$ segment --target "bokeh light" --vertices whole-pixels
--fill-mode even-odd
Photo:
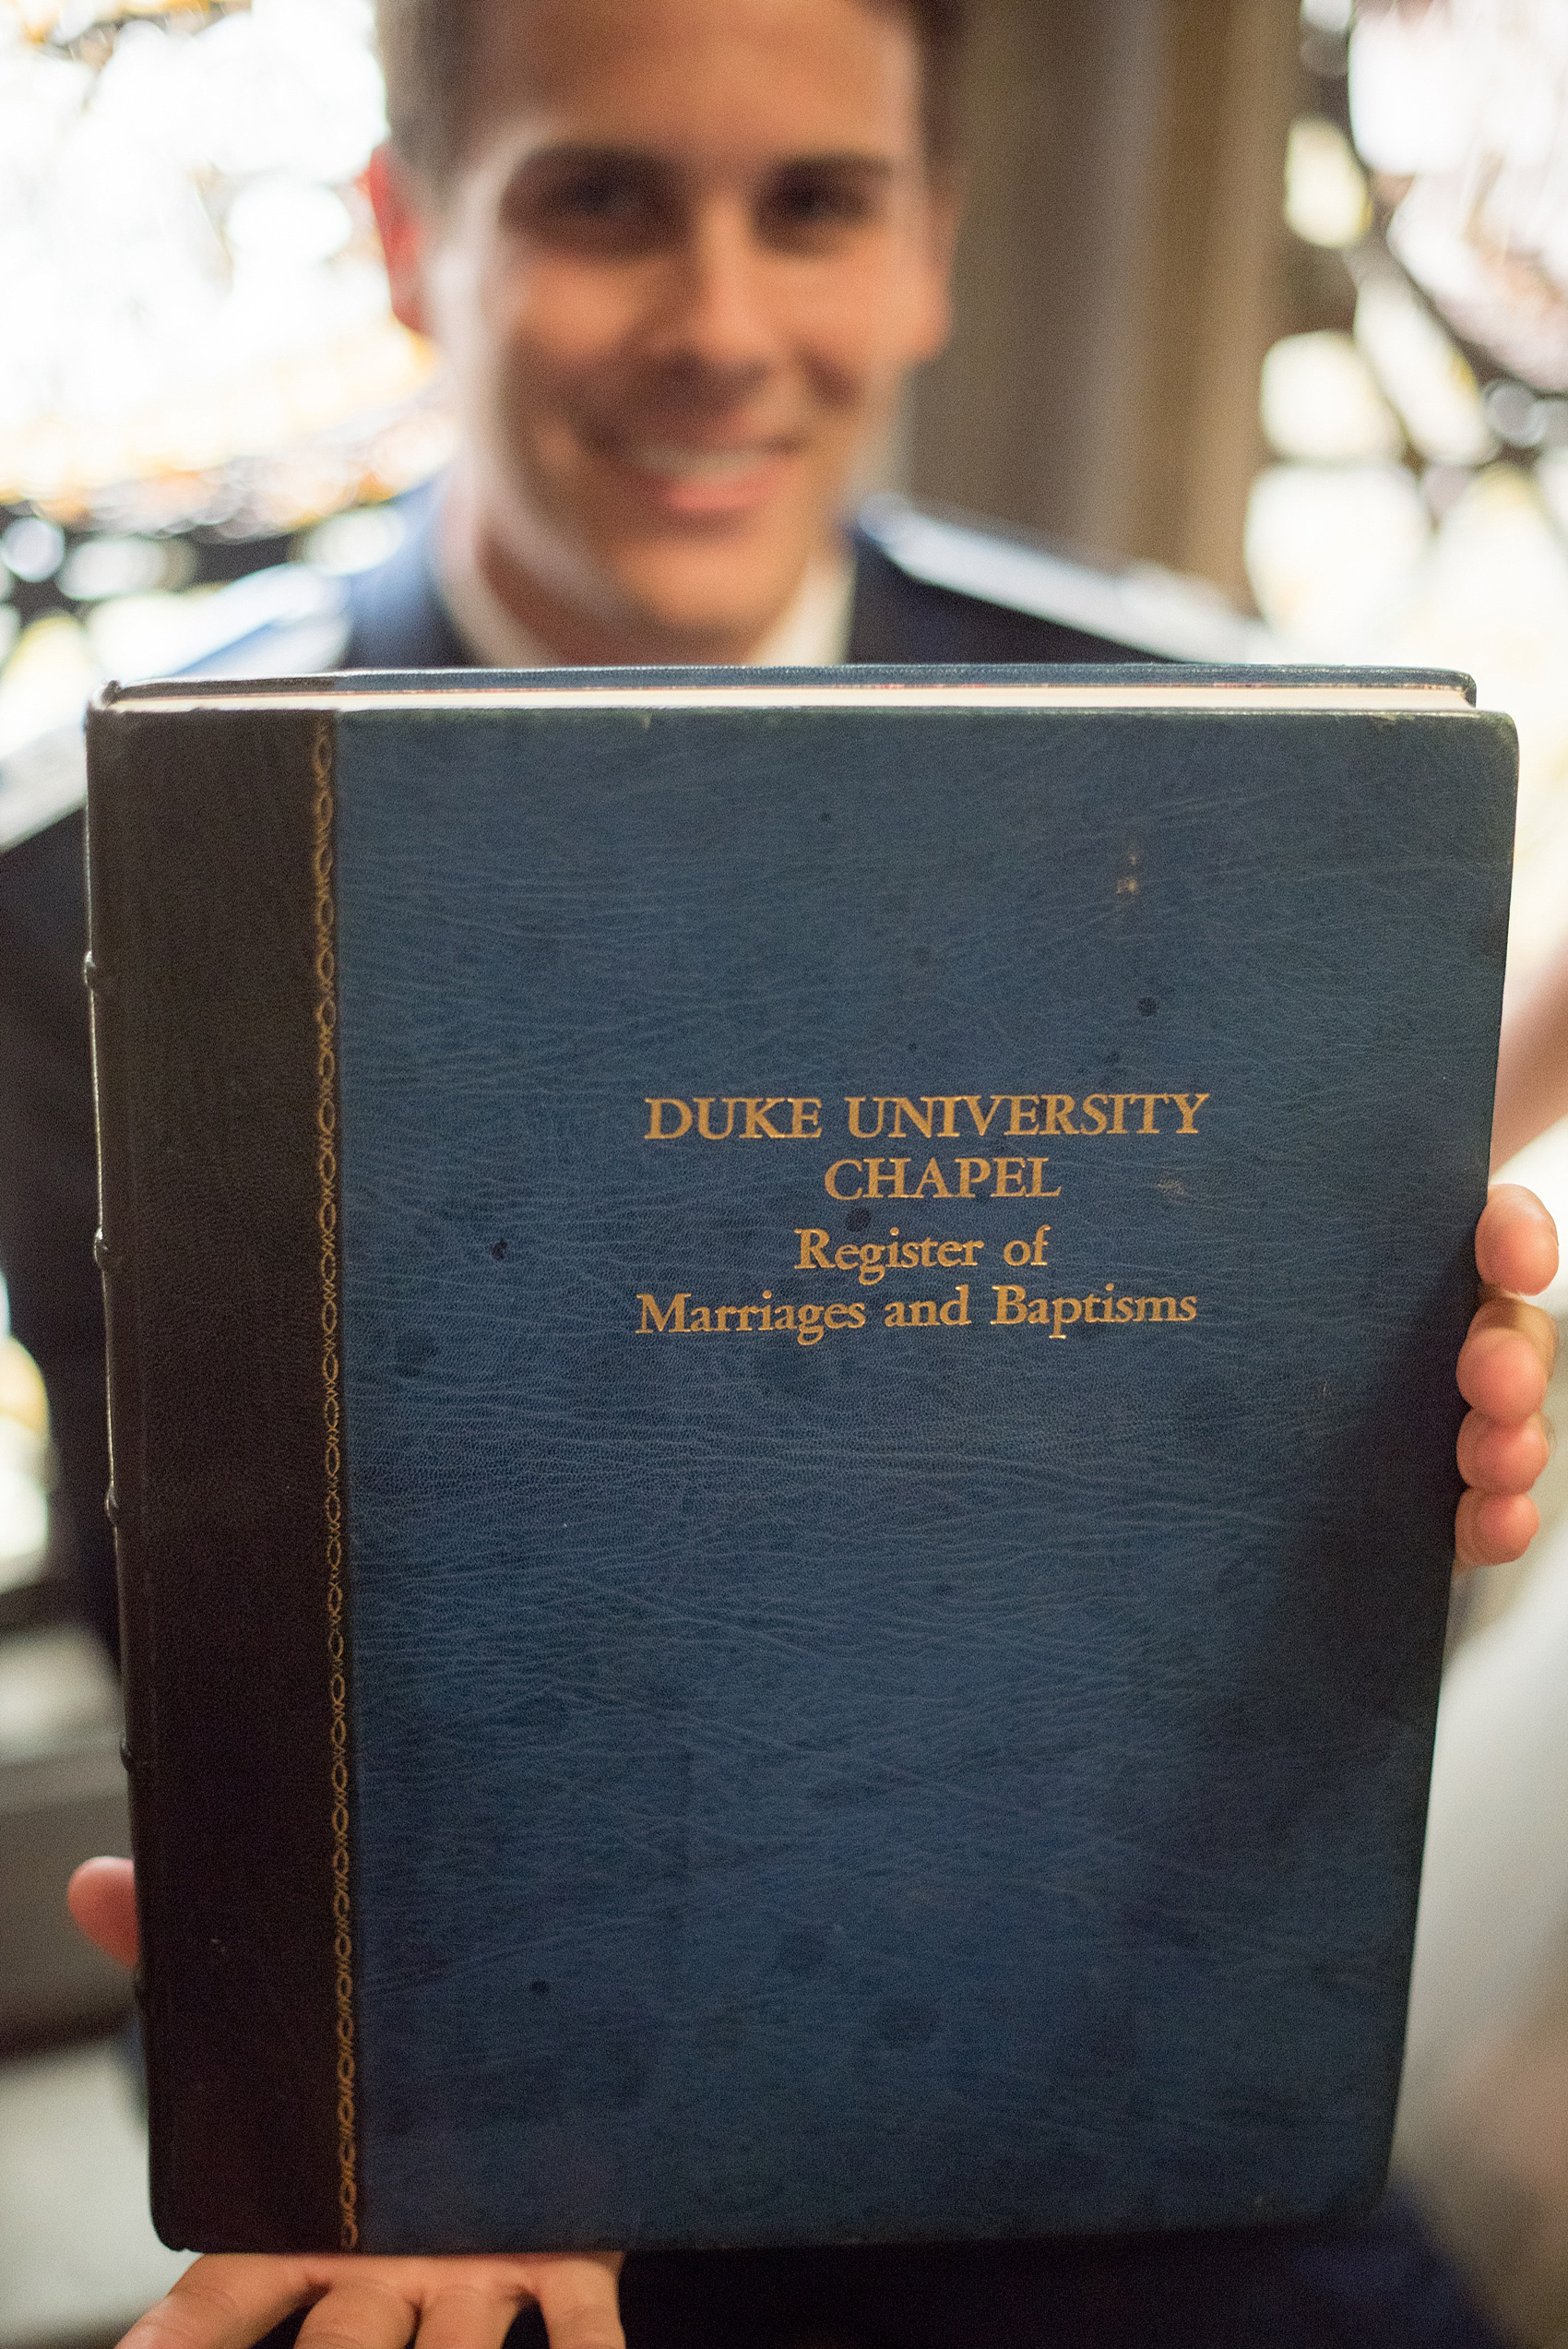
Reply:
[[[1510,711],[1520,730],[1521,794],[1511,957],[1516,977],[1538,964],[1562,935],[1568,840],[1568,6],[1550,0],[1304,0],[1301,51],[1315,78],[1316,101],[1290,134],[1282,201],[1289,232],[1336,260],[1349,329],[1326,322],[1283,338],[1266,356],[1259,392],[1264,432],[1276,459],[1253,483],[1244,549],[1253,592],[1287,658],[1451,666],[1474,674],[1483,703]]]
[[[66,522],[101,517],[124,531],[220,523],[238,533],[291,529],[338,507],[404,488],[441,458],[442,421],[410,432],[421,391],[434,390],[432,352],[393,321],[368,208],[357,180],[385,125],[367,0],[251,0],[251,5],[127,12],[0,0],[0,503],[32,505]]]
[[[369,513],[434,474],[451,452],[453,426],[434,352],[395,322],[362,174],[386,124],[368,0],[0,0],[0,760],[74,719],[83,698],[109,674],[129,677],[176,668],[251,609],[224,581],[292,556],[323,519]],[[1,778],[15,823],[39,820],[54,800],[8,770]],[[375,543],[386,551],[402,526],[383,513]],[[319,626],[309,640],[328,656],[334,639]],[[339,559],[318,567],[335,578],[355,566]]]

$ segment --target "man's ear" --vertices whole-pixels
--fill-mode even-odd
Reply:
[[[422,336],[429,333],[424,299],[423,267],[430,213],[422,185],[388,143],[375,149],[365,170],[364,184],[372,205],[387,272],[393,314],[403,326]]]

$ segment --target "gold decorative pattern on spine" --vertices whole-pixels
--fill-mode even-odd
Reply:
[[[317,1077],[316,1144],[320,1260],[324,1493],[331,1747],[331,1857],[334,1936],[337,2106],[340,2248],[356,2249],[359,2236],[356,2128],[352,1920],[350,1901],[348,1721],[344,1616],[340,1362],[339,1358],[336,949],[333,855],[333,732],[329,721],[321,722],[314,736],[314,906]]]

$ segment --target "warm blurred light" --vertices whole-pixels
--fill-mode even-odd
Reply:
[[[1557,449],[1544,455],[1536,468],[1536,480],[1546,507],[1568,542],[1568,449]]]
[[[14,1339],[0,1337],[0,1591],[11,1590],[33,1579],[43,1561],[48,1533],[46,1416],[42,1427],[37,1423],[43,1413],[42,1381],[34,1365]]]
[[[1316,118],[1303,118],[1291,125],[1287,149],[1284,215],[1290,229],[1306,242],[1326,248],[1341,248],[1358,243],[1372,223],[1372,212],[1366,180],[1343,133],[1334,124]]]
[[[1263,472],[1253,485],[1245,536],[1249,573],[1261,608],[1296,659],[1458,668],[1476,676],[1482,705],[1508,710],[1519,729],[1521,766],[1516,873],[1510,953],[1521,968],[1539,963],[1564,933],[1563,882],[1568,864],[1568,542],[1549,511],[1558,501],[1568,510],[1568,464],[1543,458],[1535,477],[1513,464],[1496,464],[1467,480],[1432,531],[1414,477],[1402,467],[1277,466]]]
[[[1253,483],[1245,556],[1254,592],[1287,656],[1318,661],[1449,666],[1473,674],[1483,705],[1509,711],[1519,728],[1521,780],[1510,964],[1528,970],[1563,938],[1568,868],[1568,0],[1302,0],[1303,59],[1326,78],[1347,69],[1353,155],[1374,173],[1378,210],[1343,247],[1356,292],[1354,350],[1376,384],[1357,380],[1337,334],[1293,335],[1267,354],[1260,390],[1265,435],[1281,458]],[[1288,164],[1286,217],[1310,244],[1334,244],[1301,190],[1330,147],[1330,125],[1296,125]],[[1398,449],[1372,437],[1379,396],[1398,419],[1420,465],[1364,461]],[[1484,359],[1484,388],[1448,328]]]
[[[8,1591],[32,1579],[43,1564],[48,1532],[47,1490],[49,1416],[42,1379],[31,1357],[9,1332],[8,1301],[0,1280],[0,1591]]]
[[[193,607],[207,600],[200,591],[189,596],[155,590],[117,596],[98,602],[83,623],[88,646],[100,678],[133,679],[178,668],[189,633]]]
[[[1560,0],[1380,0],[1359,10],[1348,54],[1351,118],[1358,150],[1374,170],[1406,183],[1389,230],[1389,246],[1457,330],[1539,389],[1568,389],[1568,7]]]
[[[1286,464],[1265,470],[1253,484],[1247,514],[1245,553],[1250,578],[1263,615],[1289,640],[1293,657],[1308,660],[1363,659],[1368,635],[1411,589],[1429,538],[1429,517],[1417,483],[1404,466],[1384,463],[1337,466]]]
[[[75,719],[104,676],[81,624],[68,614],[53,612],[21,630],[0,679],[0,757]]]
[[[1496,450],[1473,372],[1451,339],[1404,281],[1384,267],[1365,277],[1355,306],[1355,339],[1416,449],[1431,463],[1472,465],[1487,460]]]
[[[1538,963],[1564,935],[1568,831],[1568,548],[1548,514],[1538,482],[1519,466],[1499,463],[1479,474],[1445,516],[1415,596],[1392,621],[1377,650],[1380,658],[1461,666],[1475,674],[1483,704],[1509,711],[1520,733],[1520,782],[1510,955],[1520,968]]]
[[[1263,364],[1259,405],[1265,434],[1274,452],[1282,458],[1335,462],[1398,457],[1404,444],[1399,425],[1351,338],[1337,332],[1322,331],[1288,337],[1273,346]]]
[[[58,577],[63,593],[78,603],[149,590],[177,589],[189,583],[195,562],[186,545],[176,540],[116,537],[101,537],[81,542],[66,558]]]
[[[33,517],[23,517],[11,523],[0,538],[0,562],[14,578],[36,585],[53,577],[60,566],[65,550],[64,533],[53,524]]]
[[[312,531],[301,550],[304,561],[334,577],[348,577],[365,571],[388,559],[402,543],[407,530],[402,516],[395,508],[368,508],[333,518]]]
[[[1546,435],[1551,406],[1517,382],[1501,380],[1489,384],[1483,396],[1483,408],[1488,423],[1502,441],[1515,448],[1537,447]]]
[[[194,4],[172,9],[0,1],[0,503],[33,505],[73,525],[89,518],[121,536],[206,526],[242,535],[293,530],[323,514],[405,488],[444,460],[451,437],[431,351],[394,322],[360,173],[385,125],[369,0],[254,0],[250,6]]]
[[[1466,44],[1446,5],[1397,5],[1360,6],[1350,34],[1348,89],[1356,149],[1372,170],[1400,177],[1455,168],[1462,160],[1472,136],[1482,94],[1466,54]]]
[[[1568,390],[1568,174],[1551,197],[1557,216],[1545,221],[1532,249],[1514,250],[1505,228],[1500,233],[1487,215],[1501,209],[1493,195],[1481,198],[1464,174],[1418,182],[1397,209],[1388,231],[1391,249],[1429,292],[1456,329],[1544,389]]]
[[[104,23],[124,18],[147,18],[190,11],[193,6],[202,6],[202,0],[8,0],[31,40],[70,43]],[[218,0],[213,12],[224,6],[242,7],[250,6],[250,0]]]
[[[304,267],[331,258],[350,241],[355,223],[345,203],[329,189],[270,176],[242,189],[228,208],[223,230],[231,253],[250,263]]]

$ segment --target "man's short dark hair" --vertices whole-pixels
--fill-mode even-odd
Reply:
[[[437,185],[449,176],[460,157],[468,125],[469,99],[478,69],[484,13],[502,0],[374,0],[378,36],[386,79],[388,120],[393,144],[410,163]],[[922,110],[927,155],[939,171],[954,164],[959,142],[960,74],[968,0],[867,0],[865,4],[909,18],[922,58]]]

